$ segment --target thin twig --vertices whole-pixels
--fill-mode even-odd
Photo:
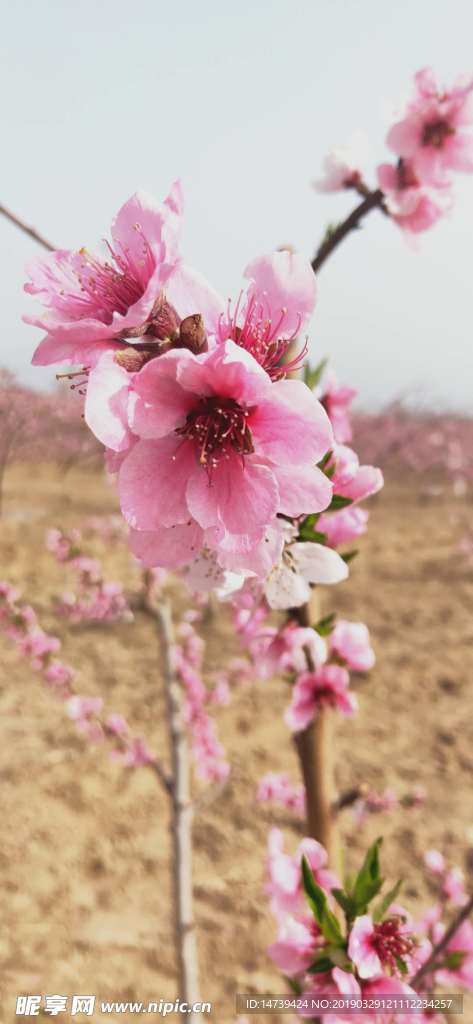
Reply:
[[[4,206],[0,204],[0,214],[4,216],[19,229],[31,237],[41,246],[49,251],[55,251],[56,247],[53,245],[33,227],[28,225],[19,217]]]
[[[414,987],[418,987],[419,983],[431,970],[459,928],[470,915],[473,911],[473,894],[466,904],[461,909],[452,921],[441,940],[435,945],[430,955],[414,976],[410,983]]]
[[[182,696],[175,665],[175,642],[171,612],[168,604],[161,599],[153,610],[161,641],[162,666],[166,698],[168,726],[171,746],[172,774],[172,794],[173,873],[175,896],[176,951],[178,963],[179,996],[190,1005],[200,1001],[199,988],[197,947],[193,914],[192,869],[192,834],[193,808],[190,797],[190,784],[189,755],[186,731],[182,715]],[[188,1017],[190,1024],[198,1024],[199,1014],[191,1012]]]
[[[333,251],[343,240],[350,232],[358,228],[363,218],[373,209],[378,208],[385,213],[387,212],[384,203],[384,194],[379,188],[368,193],[361,203],[357,206],[345,220],[339,224],[321,244],[311,264],[314,273],[317,273]]]

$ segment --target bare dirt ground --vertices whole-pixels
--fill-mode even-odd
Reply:
[[[14,1021],[17,993],[95,993],[100,1000],[147,1000],[176,997],[170,904],[168,813],[165,799],[152,774],[143,768],[130,773],[108,759],[105,748],[87,746],[25,662],[21,663],[7,640],[0,636],[1,787],[0,900],[1,1023]],[[337,725],[339,780],[341,790],[363,781],[380,790],[389,785],[400,794],[419,783],[428,793],[424,808],[372,818],[360,829],[348,810],[342,816],[348,866],[356,866],[367,843],[381,832],[385,835],[384,864],[388,878],[405,877],[404,902],[418,911],[432,899],[422,868],[422,852],[433,845],[467,868],[471,843],[473,758],[473,617],[473,568],[455,548],[471,513],[471,499],[452,499],[448,490],[433,499],[419,493],[426,482],[412,478],[393,481],[372,505],[371,527],[348,583],[327,594],[326,607],[369,624],[378,658],[376,669],[358,685],[361,711],[355,721]],[[219,799],[202,811],[195,832],[195,891],[202,974],[202,996],[213,1003],[212,1020],[224,1024],[235,1022],[235,991],[281,992],[282,985],[264,951],[275,934],[263,892],[265,848],[270,825],[282,826],[293,849],[301,835],[293,815],[255,803],[256,780],[267,771],[286,770],[297,779],[297,763],[282,717],[287,695],[283,683],[276,681],[236,690],[231,706],[217,712],[219,729],[233,766],[231,781]],[[67,588],[65,572],[44,548],[45,529],[56,525],[79,526],[84,515],[106,515],[117,509],[113,490],[98,474],[27,467],[10,471],[0,538],[1,577],[19,585],[49,630],[57,630],[49,609],[52,595]],[[108,709],[124,713],[155,749],[165,752],[158,647],[152,623],[138,615],[134,623],[112,628],[59,627],[65,660],[78,668],[81,692],[104,695]],[[108,574],[136,588],[140,579],[123,546],[97,541],[92,552],[103,558]],[[208,664],[216,668],[221,651],[239,653],[229,622],[219,616],[208,631]],[[96,1016],[92,1019],[132,1022],[138,1015]],[[267,1023],[289,1019],[268,1015]]]

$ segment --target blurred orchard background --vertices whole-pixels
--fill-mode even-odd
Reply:
[[[254,254],[290,244],[311,258],[329,222],[341,220],[353,203],[352,195],[321,196],[310,187],[330,146],[366,135],[368,182],[374,186],[374,169],[387,155],[384,140],[393,107],[406,96],[414,70],[430,63],[445,82],[471,67],[472,10],[468,0],[437,6],[425,0],[388,5],[369,0],[242,1],[238,4],[112,0],[35,4],[22,0],[4,10],[1,47],[2,148],[0,201],[60,247],[78,248],[106,235],[114,211],[139,187],[162,199],[174,178],[182,178],[187,207],[183,245],[188,259],[224,294],[236,294],[243,269]],[[387,486],[371,503],[371,523],[349,583],[336,589],[338,612],[369,625],[378,665],[359,689],[370,688],[370,711],[340,729],[341,787],[360,786],[380,797],[359,821],[348,808],[341,825],[350,849],[361,851],[380,830],[388,836],[387,864],[392,875],[405,874],[410,903],[422,910],[430,896],[421,858],[431,845],[468,871],[473,859],[471,710],[473,546],[471,511],[473,476],[471,275],[473,226],[472,177],[458,176],[454,210],[413,247],[375,210],[319,273],[318,300],[310,332],[310,354],[314,363],[327,356],[341,383],[357,389],[354,420],[356,448],[362,460],[383,467]],[[97,991],[104,998],[139,999],[175,996],[173,959],[168,944],[170,907],[164,878],[169,855],[164,803],[150,774],[128,772],[84,741],[8,642],[0,638],[1,776],[4,812],[0,856],[3,931],[0,952],[7,1020],[14,1020],[13,1000],[17,991]],[[22,291],[26,264],[40,253],[33,241],[4,219],[0,221],[1,304],[0,398],[1,576],[20,588],[45,625],[58,634],[85,692],[106,694],[157,750],[161,742],[154,628],[144,618],[119,615],[118,629],[105,621],[75,622],[63,609],[75,581],[46,547],[46,532],[58,527],[81,530],[84,553],[99,560],[105,579],[123,586],[130,608],[141,586],[140,571],[128,553],[114,490],[104,476],[100,447],[83,425],[80,400],[50,367],[32,369],[30,359],[39,335],[20,321],[31,304]],[[215,714],[232,771],[222,802],[205,808],[196,829],[196,911],[202,946],[202,994],[219,1005],[218,1021],[234,1021],[233,992],[279,988],[265,952],[273,933],[262,890],[266,836],[271,823],[299,833],[295,815],[254,801],[256,781],[268,771],[295,772],[295,757],[287,742],[282,713],[287,701],[283,684],[246,681]],[[212,609],[206,627],[208,670],[218,672],[222,643],[234,659],[243,654],[227,614]]]

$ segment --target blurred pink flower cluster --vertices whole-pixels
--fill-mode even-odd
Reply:
[[[413,95],[389,131],[386,144],[397,157],[396,164],[382,163],[377,170],[378,185],[383,194],[384,208],[404,231],[415,234],[425,231],[436,223],[453,206],[451,172],[473,172],[473,136],[471,129],[473,122],[473,77],[464,76],[457,80],[448,91],[438,87],[432,68],[424,68],[415,74]],[[361,164],[355,152],[339,147],[328,156],[325,163],[325,176],[314,185],[320,192],[337,191],[341,189],[353,189],[363,196],[369,195]]]
[[[91,742],[98,743],[107,738],[113,745],[111,756],[134,768],[144,764],[154,765],[155,756],[150,752],[144,739],[132,735],[125,719],[116,713],[103,717],[103,701],[101,697],[81,696],[75,692],[75,671],[57,656],[62,644],[59,638],[44,631],[32,606],[22,603],[20,591],[5,582],[0,582],[0,627],[14,644],[19,654],[28,660],[32,668],[39,673],[44,683],[64,702],[68,714],[81,734]]]
[[[178,643],[175,652],[175,663],[178,676],[182,684],[185,697],[184,704],[184,717],[190,731],[192,751],[198,776],[206,782],[222,782],[227,778],[230,768],[225,751],[217,736],[215,723],[208,713],[207,708],[212,705],[226,706],[231,698],[228,680],[222,672],[219,673],[214,686],[210,689],[203,680],[205,644],[202,638],[196,631],[193,623],[200,617],[196,611],[189,611],[184,617],[177,630]]]
[[[104,579],[102,567],[99,561],[84,554],[82,536],[78,530],[67,531],[56,529],[52,529],[47,532],[46,542],[48,549],[60,563],[68,564],[76,574],[78,592],[66,591],[56,602],[56,611],[62,617],[73,623],[88,622],[105,622],[110,623],[133,620],[133,615],[121,583]]]

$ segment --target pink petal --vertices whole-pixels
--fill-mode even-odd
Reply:
[[[187,491],[187,499],[189,510],[196,520],[205,528],[220,522],[229,533],[262,537],[266,527],[275,516],[278,509],[279,499],[278,487],[274,476],[268,468],[251,461],[251,457],[246,457],[244,464],[236,454],[220,462],[209,477],[203,468],[192,474],[189,480]]]
[[[271,390],[266,400],[261,401],[251,416],[250,425],[257,449],[266,457],[276,462],[291,465],[300,465],[304,463],[315,465],[334,444],[332,428],[327,413],[306,385],[301,382],[284,380],[271,385]]]
[[[348,946],[348,954],[350,958],[356,966],[360,977],[364,979],[374,977],[382,972],[382,966],[378,956],[371,945],[371,938],[373,934],[373,924],[371,916],[367,914],[359,917],[354,922],[350,935]]]
[[[350,498],[354,501],[361,501],[376,493],[383,487],[384,483],[383,475],[380,469],[372,466],[361,466],[352,481],[342,486],[341,492],[346,497]]]
[[[203,534],[201,528],[193,520],[188,523],[168,528],[162,528],[156,531],[143,531],[131,530],[129,536],[130,548],[137,558],[146,566],[150,567],[177,568],[189,563],[197,556],[203,545]]]
[[[177,381],[177,374],[180,366],[196,359],[190,352],[179,350],[173,350],[148,362],[134,378],[133,388],[137,397],[132,416],[131,425],[136,434],[144,439],[163,438],[177,427],[185,422],[186,416],[196,401],[196,397],[185,391]]]
[[[407,118],[393,125],[388,133],[386,141],[389,148],[396,154],[405,158],[408,158],[414,155],[419,144],[421,128],[421,123],[417,119]]]
[[[327,508],[331,501],[333,489],[331,482],[323,472],[316,467],[303,466],[297,468],[286,466],[274,466],[272,468],[279,487],[280,497],[279,512],[292,516],[298,516],[322,511]]]
[[[143,256],[144,239],[156,251],[156,255],[170,262],[176,259],[179,234],[181,213],[178,186],[174,185],[170,198],[162,204],[157,202],[144,192],[137,192],[122,206],[112,223],[111,232],[115,244],[119,250],[126,250],[133,258],[135,269],[139,274],[139,267],[144,263]],[[168,228],[167,240],[168,252],[164,243],[164,230]],[[143,284],[147,284],[147,279],[143,278]],[[170,223],[173,230],[169,231]]]
[[[188,522],[189,518],[189,511],[186,504],[185,495],[189,476],[195,468],[195,456],[191,445],[181,442],[179,438],[172,437],[151,441],[139,441],[124,461],[121,467],[119,477],[119,493],[123,515],[131,526],[140,530],[155,530],[164,525],[170,527]]]
[[[316,293],[315,276],[308,260],[303,255],[280,251],[255,259],[245,269],[244,276],[249,280],[248,295],[254,296],[263,307],[264,314],[275,323],[280,319],[282,310],[286,310],[280,336],[289,337],[303,329],[312,314],[315,305]]]
[[[175,308],[181,319],[197,313],[203,317],[206,331],[208,335],[216,335],[220,316],[224,313],[225,305],[223,300],[201,274],[184,264],[180,264],[167,283],[165,291],[167,301]]]
[[[185,389],[196,392],[202,396],[215,395],[224,398],[231,398],[244,406],[251,406],[263,399],[274,387],[266,373],[249,352],[228,339],[209,352],[197,357],[179,367],[178,376],[179,384]]]
[[[126,450],[132,441],[132,435],[128,425],[127,414],[131,380],[129,373],[115,362],[114,352],[107,351],[101,357],[97,364],[89,373],[85,403],[85,419],[89,427],[98,439],[108,448],[118,452]]]

